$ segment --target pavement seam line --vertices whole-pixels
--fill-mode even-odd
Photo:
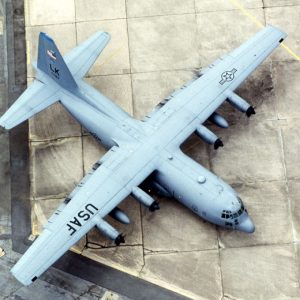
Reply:
[[[87,174],[86,169],[84,155],[85,151],[83,135],[84,131],[83,127],[80,123],[80,129],[81,133],[79,137],[80,137],[81,145],[81,153],[82,165],[81,163],[82,171],[82,178]],[[76,4],[76,0],[74,0],[74,22],[75,30],[76,48],[78,45],[78,40],[77,23],[77,13]],[[81,237],[79,241],[83,239],[85,237],[86,240],[87,236],[87,232],[85,235]],[[75,244],[71,247],[74,248]]]
[[[282,129],[283,128],[279,127],[280,145],[281,149],[282,161],[284,169],[285,183],[285,184],[287,195],[288,212],[290,221],[291,231],[291,235],[292,241],[293,243],[297,242],[295,225],[294,223],[292,210],[292,203],[290,195],[289,186],[289,182],[287,172],[285,154],[284,143],[284,139]]]
[[[129,25],[128,20],[128,11],[127,0],[125,0],[126,19],[127,40],[128,53],[129,63],[129,67],[130,73],[129,71],[130,76],[130,80],[131,86],[130,84],[131,90],[131,112],[132,116],[135,116],[135,106],[134,95],[133,82],[132,73],[133,75],[132,68],[132,61],[130,43]]]
[[[237,0],[227,0],[233,5],[246,16],[254,23],[259,27],[262,28],[266,27],[252,14]]]
[[[135,114],[134,95],[133,88],[132,67],[132,63],[130,47],[130,43],[129,38],[130,40],[129,32],[128,15],[128,11],[127,0],[125,0],[125,6],[126,20],[127,40],[128,54],[129,64],[129,68],[131,95],[131,115],[134,116]],[[140,202],[139,205],[140,222],[141,234],[141,239],[142,245],[141,243],[142,251],[142,257],[143,263],[139,271],[138,272],[138,277],[141,277],[142,270],[144,269],[146,263],[145,258],[144,239],[143,220],[142,207]]]
[[[227,0],[233,5],[242,13],[247,17],[260,28],[264,28],[265,27],[254,15],[250,13],[250,11],[243,6],[238,0]],[[299,56],[289,47],[284,43],[281,43],[281,47],[288,53],[298,61],[300,61],[300,56]]]

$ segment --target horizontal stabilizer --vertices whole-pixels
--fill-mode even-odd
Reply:
[[[64,56],[64,59],[68,67],[74,78],[79,79],[83,78],[90,69],[100,54],[108,43],[110,39],[110,35],[106,32],[97,32],[88,39],[79,45]]]
[[[57,89],[49,87],[42,83],[38,81],[34,81],[23,93],[0,119],[0,126],[10,129],[16,126],[52,104],[59,100],[59,97],[57,93]]]

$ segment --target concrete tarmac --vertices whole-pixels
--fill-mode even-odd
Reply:
[[[16,39],[27,48],[27,58],[21,58],[17,65],[18,75],[9,74],[10,88],[7,100],[5,96],[6,83],[0,83],[1,113],[5,111],[8,104],[26,85],[24,78],[31,82],[35,75],[30,63],[36,59],[38,33],[45,31],[54,38],[60,50],[65,53],[96,31],[105,30],[111,34],[112,40],[85,79],[137,118],[142,118],[160,101],[193,77],[196,71],[205,67],[219,57],[237,47],[259,30],[258,23],[278,26],[289,34],[286,44],[292,52],[281,47],[250,76],[237,92],[255,107],[257,114],[249,119],[226,103],[218,110],[230,123],[229,129],[220,129],[209,123],[208,127],[221,137],[226,147],[216,151],[193,135],[183,146],[184,152],[232,185],[240,194],[256,226],[256,231],[252,235],[224,230],[202,221],[191,212],[173,200],[160,198],[161,211],[151,214],[132,199],[126,199],[122,206],[133,222],[128,227],[109,221],[126,235],[126,244],[117,248],[94,229],[72,249],[86,258],[126,272],[140,279],[157,284],[191,299],[300,299],[299,276],[300,206],[298,200],[300,192],[300,146],[299,142],[300,126],[299,78],[300,62],[299,24],[300,0],[185,0],[149,0],[145,1],[125,0],[25,0],[25,18],[19,1],[14,12],[13,24],[25,24],[26,39]],[[58,105],[53,105],[14,132],[23,138],[22,148],[3,131],[0,136],[0,172],[1,196],[0,242],[6,253],[0,260],[3,265],[5,295],[10,298],[20,286],[7,275],[8,268],[19,256],[11,250],[11,240],[15,241],[14,250],[23,251],[30,243],[28,237],[31,233],[38,234],[47,218],[91,166],[106,151]],[[47,289],[65,289],[66,285],[47,279],[50,274],[63,274],[63,279],[69,276],[52,268],[35,286],[41,295],[43,286],[47,298]],[[22,181],[17,181],[18,168],[26,155],[31,157],[21,175]],[[89,288],[90,283],[83,280],[83,290],[72,289],[65,292],[79,295]],[[9,176],[9,154],[13,159],[12,181]],[[14,221],[22,212],[26,212],[21,224]],[[10,196],[13,200],[12,225],[10,221]],[[5,47],[4,35],[0,35],[0,46]],[[69,257],[59,265],[64,268]],[[90,275],[83,267],[82,274]],[[8,71],[0,67],[0,73]],[[8,151],[8,142],[12,148]]]

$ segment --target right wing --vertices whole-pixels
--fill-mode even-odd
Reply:
[[[132,152],[118,148],[113,148],[100,160],[95,164],[91,172],[87,174],[61,206],[56,211],[47,223],[43,232],[26,252],[12,269],[13,275],[21,282],[25,285],[29,285],[33,281],[46,270],[94,226],[101,227],[105,222],[102,218],[111,211],[122,201],[142,182],[153,172],[153,166],[151,162],[151,156],[147,156],[146,149],[142,147]],[[135,158],[135,154],[144,156],[142,162],[137,162]]]
[[[111,36],[106,32],[97,32],[88,39],[65,55],[64,59],[73,76],[77,79],[83,78],[92,66],[109,41]]]

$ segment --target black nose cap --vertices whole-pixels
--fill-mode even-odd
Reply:
[[[118,247],[121,243],[125,243],[125,239],[123,235],[121,234],[119,234],[115,240],[115,243]]]
[[[160,208],[159,204],[155,201],[149,206],[149,210],[152,212],[156,211],[154,210],[159,210]]]
[[[253,107],[251,106],[247,109],[246,113],[247,117],[250,117],[252,115],[256,114],[256,113]]]
[[[224,147],[224,145],[221,139],[217,139],[214,144],[214,149],[216,150],[220,147]]]

